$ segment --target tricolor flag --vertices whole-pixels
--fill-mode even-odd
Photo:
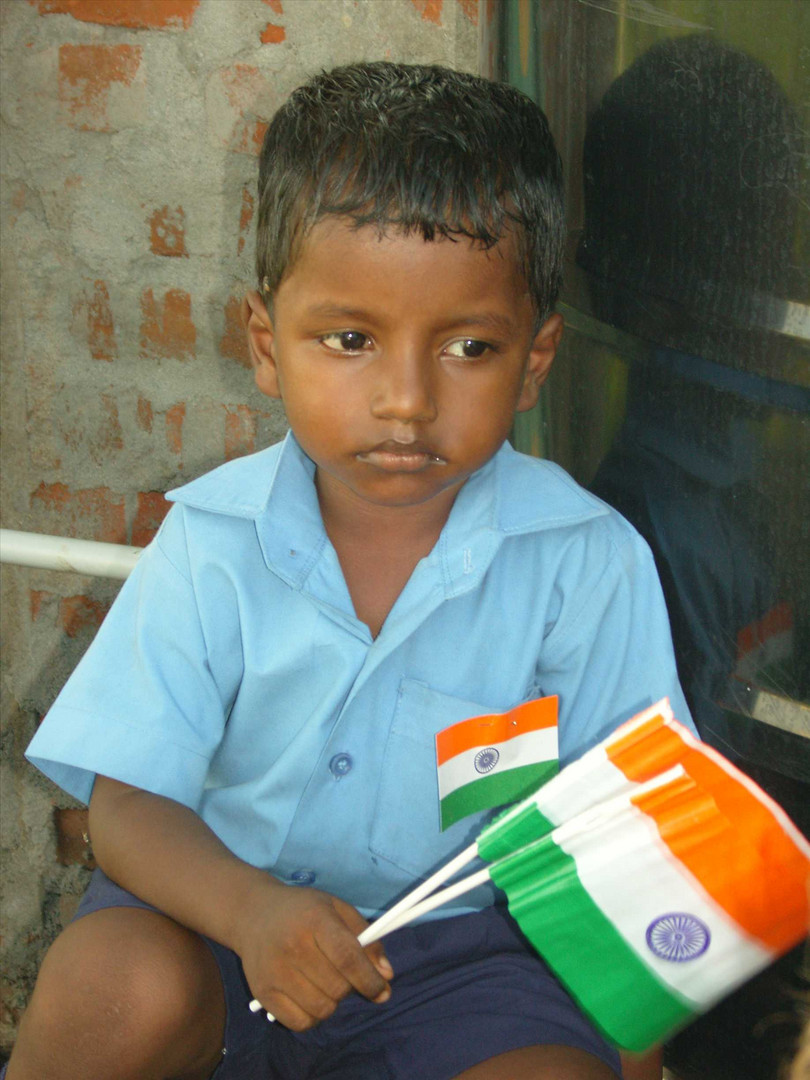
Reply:
[[[810,848],[773,802],[740,774],[726,773],[712,761],[699,780],[687,773],[662,785],[640,785],[638,791],[593,809],[490,866],[490,877],[507,895],[510,910],[523,931],[592,1020],[616,1046],[640,1052],[668,1037],[801,940],[807,932]]]
[[[503,714],[479,716],[452,725],[436,735],[436,749],[442,831],[466,815],[521,799],[551,778],[558,770],[557,700],[555,696],[529,701]]]
[[[698,745],[685,728],[675,720],[668,702],[665,698],[632,718],[522,801],[506,810],[482,830],[477,841],[477,854],[489,861],[502,857],[550,832],[555,826],[569,820],[591,807],[611,799],[664,772],[682,760],[689,747]]]
[[[666,726],[675,722],[668,701],[664,699],[618,728],[602,742],[542,784],[537,791],[508,809],[482,830],[475,841],[380,916],[364,934],[376,940],[421,914],[418,907],[442,885],[453,878],[480,855],[489,861],[502,857],[551,831],[554,826],[611,797],[636,787],[640,781],[665,771],[678,759],[673,753],[671,736]],[[432,910],[433,903],[424,910]]]
[[[639,1052],[661,1042],[804,938],[810,925],[810,845],[778,806],[745,775],[675,721],[664,701],[629,722],[483,830],[477,841],[368,927],[359,940],[365,945],[491,879],[505,892],[510,910],[523,931],[591,1019],[617,1046]],[[436,892],[437,886],[459,873],[477,854],[492,865]]]

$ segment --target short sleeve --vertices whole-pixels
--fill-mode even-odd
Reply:
[[[203,790],[211,758],[221,740],[231,688],[215,677],[209,661],[211,646],[206,636],[189,567],[183,507],[175,506],[121,590],[96,637],[48,713],[26,751],[27,758],[57,784],[80,800],[88,802],[96,774],[102,774],[197,808]],[[217,615],[227,620],[227,611]]]
[[[633,715],[666,696],[678,721],[695,730],[677,675],[668,616],[653,557],[644,540],[620,519],[601,519],[597,527],[606,530],[610,543],[590,580],[573,591],[543,649],[542,674],[543,688],[560,696],[560,757],[563,764],[577,757]]]

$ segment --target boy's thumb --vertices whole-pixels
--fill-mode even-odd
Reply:
[[[373,963],[382,977],[388,981],[394,977],[394,972],[392,967],[385,954],[380,954],[373,958]]]

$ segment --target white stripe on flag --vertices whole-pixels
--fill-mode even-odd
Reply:
[[[599,767],[588,773],[586,783],[577,769],[579,762],[573,763],[536,792],[533,798],[541,814],[555,824],[559,824],[590,808],[595,804],[604,802],[636,786],[609,759],[601,744],[590,751],[588,757],[588,765]]]
[[[639,782],[630,780],[608,757],[607,747],[620,738],[625,739],[655,717],[661,717],[665,725],[674,718],[668,700],[662,699],[620,726],[607,739],[588,750],[577,760],[569,764],[530,797],[545,818],[555,824],[564,822],[594,805],[636,788]],[[525,804],[520,802],[500,819],[503,825],[513,816],[517,815]]]
[[[633,805],[626,818],[622,818],[620,830],[611,824],[578,837],[565,840],[559,846],[576,860],[578,876],[589,895],[641,960],[666,985],[703,1009],[773,959],[769,950],[747,936],[664,845],[653,821]],[[684,914],[705,924],[711,936],[707,950],[685,962],[661,958],[648,943],[647,936],[657,925],[666,933],[665,917]],[[628,883],[635,883],[632,898],[628,898]]]
[[[494,767],[485,772],[479,772],[474,765],[478,753],[490,747],[478,746],[462,752],[451,758],[438,767],[439,791],[442,798],[459,788],[484,776],[494,776],[514,768],[546,761],[556,761],[558,757],[558,739],[557,726],[533,730],[504,741],[491,744],[498,752],[498,760]]]

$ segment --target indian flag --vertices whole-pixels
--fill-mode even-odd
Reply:
[[[489,861],[502,857],[550,832],[555,826],[569,820],[593,806],[611,799],[664,772],[680,761],[688,746],[697,744],[687,730],[675,720],[668,701],[664,698],[620,726],[602,742],[573,762],[521,802],[509,808],[483,829],[478,838],[478,854]]]
[[[521,799],[558,772],[557,696],[528,701],[507,713],[480,716],[459,722],[438,733],[436,737],[437,766],[442,831],[469,814]]]
[[[721,757],[695,743],[695,754],[675,769],[588,810],[490,866],[488,875],[506,893],[510,910],[523,931],[592,1020],[616,1046],[641,1052],[669,1036],[802,939],[807,934],[810,847],[775,803]]]
[[[664,700],[638,716],[548,781],[540,790],[504,813],[480,833],[477,841],[369,926],[360,938],[364,946],[491,879],[506,893],[508,904],[521,929],[598,1027],[618,1046],[640,1052],[664,1040],[804,938],[810,924],[810,846],[778,805],[732,764],[677,723]],[[436,891],[438,886],[454,877],[479,854],[491,864]]]

